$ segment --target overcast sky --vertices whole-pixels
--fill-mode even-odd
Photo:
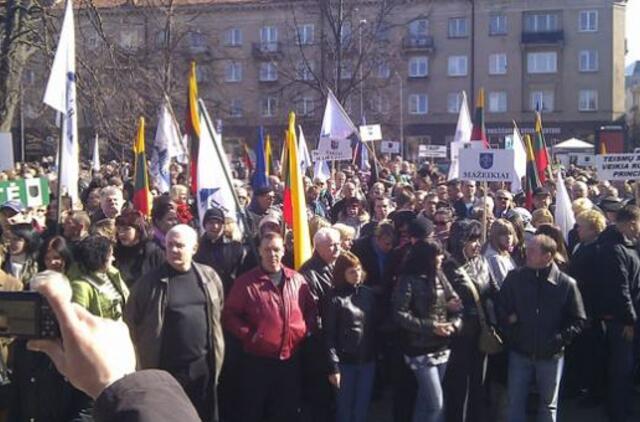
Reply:
[[[640,60],[640,0],[631,0],[627,3],[626,24],[626,34],[629,52],[626,57],[626,63],[629,64],[636,60]]]

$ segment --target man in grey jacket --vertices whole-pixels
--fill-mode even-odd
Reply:
[[[197,249],[197,234],[190,226],[177,225],[168,232],[166,238],[166,263],[142,277],[135,285],[125,309],[125,320],[130,328],[138,359],[138,366],[142,369],[163,369],[172,374],[184,389],[203,421],[218,421],[216,386],[223,359],[224,343],[220,320],[223,301],[223,288],[219,277],[212,268],[191,261]]]

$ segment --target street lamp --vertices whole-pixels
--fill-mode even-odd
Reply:
[[[399,85],[399,103],[400,119],[400,140],[401,156],[404,161],[405,157],[404,132],[404,110],[403,87],[403,79],[397,70],[394,73],[398,79]]]
[[[358,26],[359,32],[359,77],[360,99],[361,125],[363,123],[364,117],[364,103],[363,82],[363,71],[362,67],[363,57],[362,34],[362,30],[363,26],[367,23],[366,19],[361,19]]]

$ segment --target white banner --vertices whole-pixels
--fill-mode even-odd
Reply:
[[[621,180],[640,179],[640,154],[632,153],[625,154],[616,154],[596,155],[595,160],[598,178],[600,180]]]
[[[365,142],[382,140],[381,126],[378,124],[374,125],[368,125],[360,126],[359,129],[361,141]]]
[[[512,181],[515,173],[514,164],[514,150],[496,149],[487,150],[472,148],[459,149],[460,180],[487,181],[501,181],[508,182]]]
[[[447,147],[439,145],[419,145],[418,152],[418,158],[447,158]]]
[[[383,141],[381,144],[380,151],[383,153],[399,154],[400,152],[400,142],[392,141]]]
[[[317,150],[311,151],[312,161],[316,162],[319,161],[332,161],[351,160],[353,154],[349,140],[337,140],[324,137],[320,139],[320,141]]]
[[[0,171],[11,170],[15,168],[14,158],[12,132],[2,132],[0,135],[0,150],[3,152],[0,155]]]

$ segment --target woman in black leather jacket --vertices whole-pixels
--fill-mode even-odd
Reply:
[[[326,310],[324,314],[323,325],[325,332],[329,363],[329,381],[337,390],[337,403],[336,422],[365,422],[372,391],[375,369],[375,355],[374,344],[376,312],[376,299],[370,287],[362,285],[365,275],[358,257],[350,252],[343,252],[336,261],[333,272],[334,288],[330,290]]]
[[[485,413],[484,404],[484,364],[487,356],[479,350],[479,341],[481,329],[480,312],[486,317],[485,306],[487,299],[496,297],[497,285],[492,282],[487,262],[481,253],[482,224],[477,221],[465,219],[456,221],[452,226],[448,243],[449,257],[443,265],[443,270],[463,304],[462,318],[463,327],[459,335],[452,339],[449,365],[444,382],[444,388],[446,400],[446,422],[475,422],[482,421]],[[476,305],[480,302],[481,309]]]
[[[442,383],[450,353],[449,347],[450,337],[461,329],[461,320],[458,315],[462,307],[460,300],[441,270],[441,266],[444,259],[444,250],[438,241],[428,240],[413,245],[404,265],[404,273],[400,278],[393,292],[392,303],[394,317],[404,335],[403,351],[405,361],[416,377],[418,388],[413,417],[413,422],[442,422],[444,418],[444,403]]]

